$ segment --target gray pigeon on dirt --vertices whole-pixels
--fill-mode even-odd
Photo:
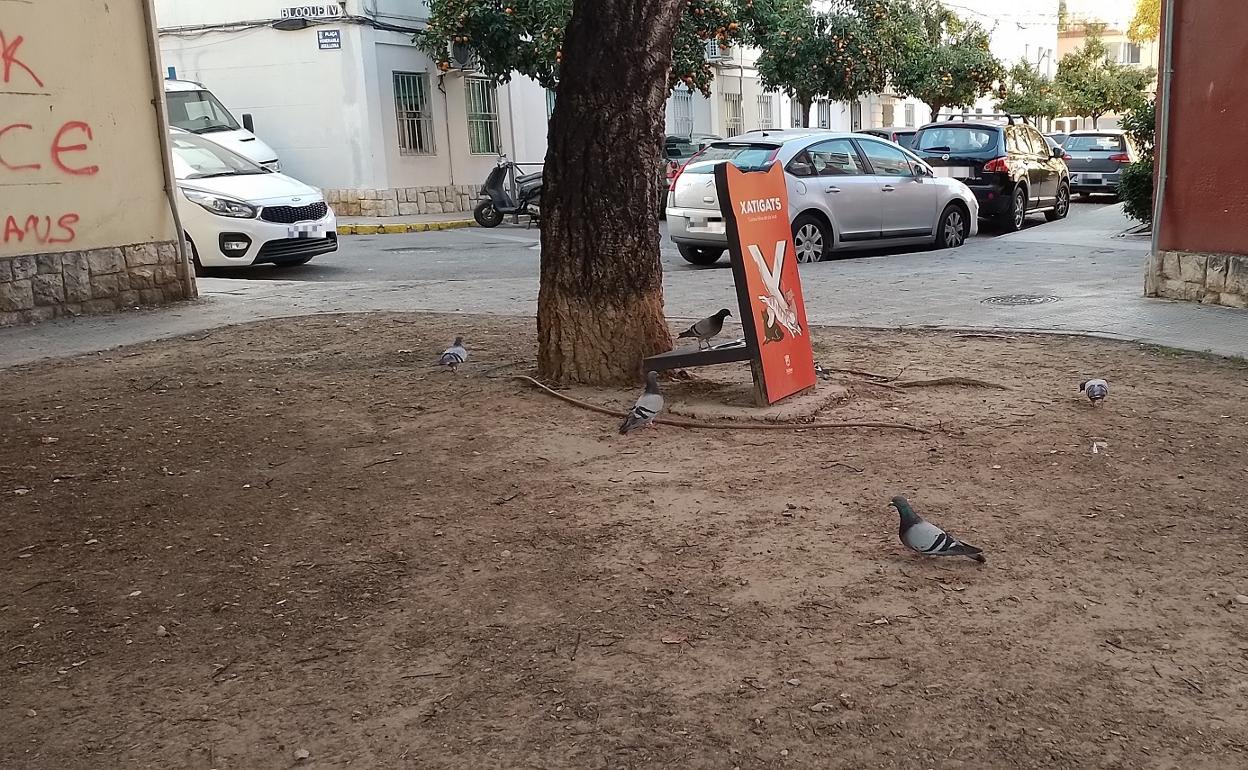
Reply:
[[[685,331],[679,334],[677,338],[697,338],[700,349],[704,344],[709,346],[710,340],[721,333],[724,323],[725,317],[730,316],[731,312],[726,308],[720,310],[715,314],[698,321]]]
[[[452,345],[445,350],[439,358],[438,365],[449,367],[452,372],[456,371],[458,366],[465,363],[468,358],[468,352],[464,345],[462,336],[456,336]]]
[[[1109,387],[1107,381],[1103,379],[1090,379],[1081,383],[1079,387],[1081,392],[1085,393],[1094,406],[1099,406],[1107,396],[1109,391]]]
[[[900,517],[899,537],[904,545],[919,554],[930,556],[965,556],[981,563],[986,562],[981,549],[963,542],[950,535],[935,525],[922,519],[912,508],[905,497],[897,496],[892,498],[890,506],[896,508]]]
[[[652,371],[647,374],[645,391],[638,399],[633,408],[626,417],[619,430],[620,435],[626,434],[634,429],[651,425],[658,415],[662,412],[664,405],[664,399],[659,390],[657,380],[657,372]]]

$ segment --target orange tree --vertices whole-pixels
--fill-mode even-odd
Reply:
[[[557,99],[549,127],[541,216],[542,246],[537,324],[539,374],[557,383],[607,384],[638,380],[643,357],[670,349],[672,341],[664,315],[659,243],[657,174],[662,158],[665,103],[671,89],[682,82],[707,93],[713,72],[704,55],[705,42],[714,37],[727,44],[740,36],[740,23],[727,0],[431,0],[429,25],[417,41],[444,72],[452,67],[452,50],[472,54],[481,73],[503,83],[519,72],[557,90]]]
[[[1003,65],[990,51],[988,33],[976,22],[964,20],[937,0],[908,0],[909,10],[901,17],[908,21],[904,32],[897,38],[899,49],[890,80],[897,94],[916,97],[930,108],[933,121],[942,108],[969,105],[990,91],[1004,75]]]

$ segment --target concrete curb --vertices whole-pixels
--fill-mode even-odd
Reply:
[[[370,224],[342,224],[337,227],[337,234],[342,235],[364,235],[401,234],[436,231],[464,228],[475,226],[476,222],[470,219],[420,223]]]

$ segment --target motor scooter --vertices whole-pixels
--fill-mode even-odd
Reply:
[[[474,220],[483,227],[492,228],[501,224],[505,216],[513,216],[513,221],[518,222],[520,216],[528,216],[530,225],[539,221],[543,175],[541,171],[530,174],[519,174],[519,165],[501,154],[498,164],[492,169],[480,191],[483,199],[474,210]]]

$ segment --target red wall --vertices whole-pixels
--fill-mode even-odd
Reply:
[[[1248,254],[1248,2],[1244,0],[1176,0],[1168,173],[1160,230],[1160,249]]]

